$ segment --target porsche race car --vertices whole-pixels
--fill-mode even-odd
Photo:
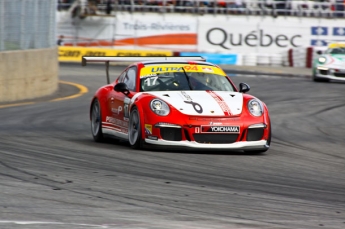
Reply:
[[[268,109],[264,102],[253,96],[245,93],[251,89],[247,83],[239,83],[239,90],[219,66],[205,61],[203,57],[83,57],[82,62],[84,66],[90,62],[105,62],[107,71],[108,83],[97,90],[92,99],[90,106],[90,112],[91,130],[94,140],[98,142],[110,137],[128,141],[130,146],[137,149],[148,147],[161,147],[165,149],[195,149],[237,151],[242,151],[250,153],[263,153],[269,149],[271,141],[271,124]],[[129,66],[124,69],[114,82],[109,82],[109,66],[110,62],[130,62]]]
[[[313,80],[317,82],[327,82],[330,80],[340,80],[345,81],[345,43],[330,43],[326,51],[323,54],[322,51],[318,51],[319,57],[314,60],[313,65]]]

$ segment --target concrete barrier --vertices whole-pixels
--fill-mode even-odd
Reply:
[[[0,52],[0,102],[10,102],[36,98],[53,94],[58,88],[58,53],[57,48],[24,50]]]

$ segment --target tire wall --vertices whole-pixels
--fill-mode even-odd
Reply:
[[[21,50],[15,51],[8,51],[0,52],[0,102],[10,102],[36,98],[50,95],[58,90],[58,52],[56,47],[51,48]]]

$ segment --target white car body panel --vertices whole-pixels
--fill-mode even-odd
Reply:
[[[160,91],[158,92],[144,92],[150,94],[168,103],[174,107],[182,113],[187,115],[204,116],[219,116],[226,115],[224,116],[238,115],[242,112],[243,102],[243,94],[238,92],[218,91],[209,92],[205,91]],[[200,112],[202,108],[202,113]]]
[[[327,59],[327,60],[325,64],[321,64],[317,63],[315,65],[315,70],[314,77],[319,78],[321,78],[335,80],[345,81],[345,55],[335,54],[337,55],[325,54],[321,56]]]

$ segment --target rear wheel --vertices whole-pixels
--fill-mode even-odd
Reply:
[[[129,122],[128,137],[129,143],[132,148],[138,149],[141,147],[142,147],[143,142],[141,134],[141,129],[140,114],[137,108],[135,107],[134,107],[131,112]]]
[[[100,142],[104,141],[104,139],[102,131],[102,127],[101,110],[100,104],[98,100],[99,99],[95,99],[92,104],[91,113],[91,130],[93,137],[96,142]]]

